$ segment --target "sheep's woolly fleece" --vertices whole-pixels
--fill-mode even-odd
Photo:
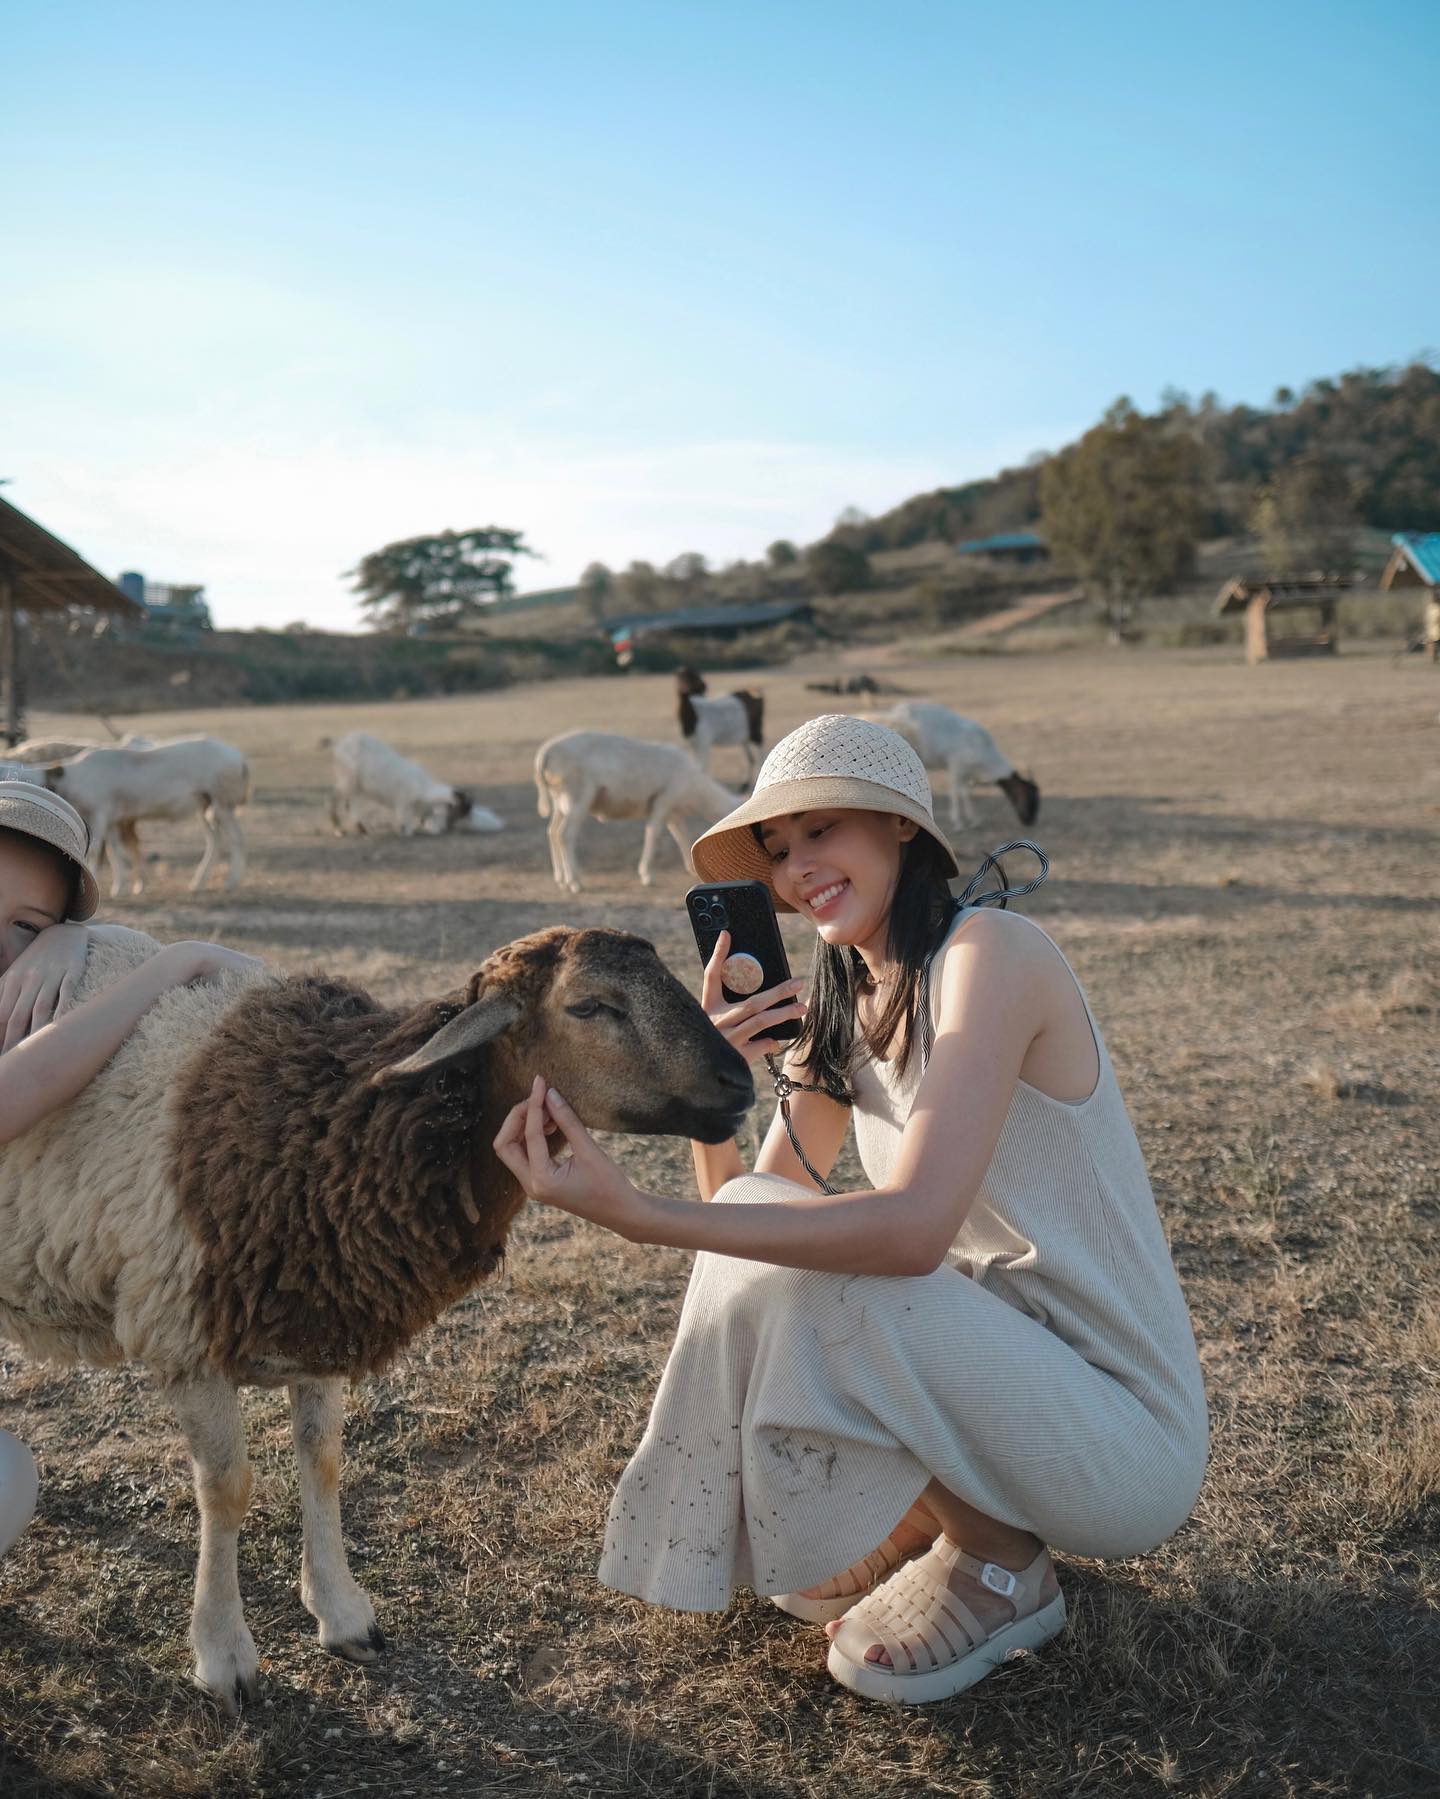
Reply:
[[[495,1265],[522,1195],[488,1149],[493,1125],[460,1066],[392,1087],[370,1086],[367,1075],[412,1051],[475,998],[483,979],[404,1014],[384,1011],[359,990],[336,981],[253,972],[166,992],[147,1012],[104,1073],[60,1112],[0,1151],[0,1329],[37,1355],[63,1361],[146,1361],[163,1379],[208,1364],[249,1382],[375,1369]],[[141,933],[115,932],[92,947],[80,999],[115,982],[159,947]],[[566,933],[556,930],[500,952],[485,965],[517,991],[546,981]],[[456,1179],[467,1157],[486,1160],[484,1179]]]

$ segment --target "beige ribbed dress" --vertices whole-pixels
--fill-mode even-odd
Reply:
[[[1137,1142],[1093,1014],[1100,1069],[1095,1090],[1083,1103],[1063,1104],[1019,1082],[984,1183],[944,1266],[924,1277],[851,1276],[796,1270],[706,1252],[698,1256],[647,1429],[612,1501],[599,1577],[618,1590],[679,1610],[722,1610],[737,1583],[767,1594],[804,1590],[852,1564],[882,1541],[933,1476],[985,1514],[1033,1531],[1055,1549],[1092,1557],[1122,1557],[1150,1550],[1186,1520],[1199,1488],[1207,1454],[1207,1413],[1192,1331]],[[866,1063],[857,1073],[856,1143],[869,1181],[880,1187],[891,1171],[921,1073],[918,1054],[902,1081],[888,1064]],[[778,1176],[746,1175],[725,1184],[712,1204],[774,1201],[798,1190]],[[937,957],[931,1005],[941,990]]]

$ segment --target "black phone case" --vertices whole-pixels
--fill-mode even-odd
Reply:
[[[686,893],[686,906],[702,962],[707,964],[722,930],[731,932],[731,954],[748,953],[758,961],[763,972],[762,992],[792,978],[769,889],[759,881],[730,881],[695,886]],[[800,1020],[786,1020],[765,1034],[778,1041],[789,1042],[799,1035]],[[728,1002],[737,1003],[749,996],[733,991],[722,983],[722,991]]]

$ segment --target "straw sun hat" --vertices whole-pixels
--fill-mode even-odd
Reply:
[[[98,908],[99,896],[96,880],[84,863],[90,837],[82,817],[70,803],[32,780],[0,778],[0,826],[28,835],[56,849],[72,867],[77,877],[68,912],[69,920],[79,922],[90,918]]]
[[[815,717],[778,742],[763,762],[751,796],[697,839],[692,851],[696,871],[706,881],[753,879],[770,886],[778,910],[794,911],[773,889],[771,861],[752,833],[752,825],[797,812],[822,809],[855,809],[894,814],[914,822],[940,845],[949,878],[960,872],[948,842],[934,820],[928,776],[915,750],[895,731],[866,719],[832,714]]]

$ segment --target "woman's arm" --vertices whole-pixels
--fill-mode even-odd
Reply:
[[[258,960],[212,944],[185,942],[168,946],[101,993],[38,1030],[0,1055],[0,1143],[12,1141],[82,1090],[127,1037],[142,1014],[168,989],[231,969],[260,968]]]
[[[566,1103],[540,1087],[511,1113],[496,1140],[496,1150],[533,1197],[598,1221],[633,1240],[728,1254],[789,1266],[839,1272],[908,1275],[929,1273],[942,1261],[982,1182],[1015,1091],[1027,1050],[1045,1023],[1054,999],[1049,949],[1040,933],[1014,931],[1001,919],[980,912],[958,932],[943,962],[939,1033],[903,1136],[893,1181],[885,1188],[830,1196],[806,1192],[784,1202],[707,1207],[637,1190],[592,1141]],[[547,1111],[571,1144],[571,1157],[556,1163],[544,1140]]]

